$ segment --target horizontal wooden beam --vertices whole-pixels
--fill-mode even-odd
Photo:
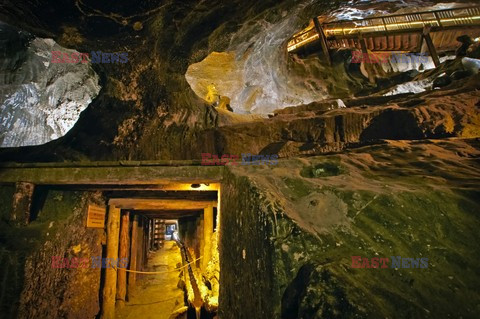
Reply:
[[[170,211],[162,213],[154,211],[150,212],[148,212],[138,213],[141,215],[150,218],[160,219],[167,220],[172,220],[189,217],[196,217],[201,215],[201,211],[186,211],[180,210],[182,211]]]
[[[465,26],[459,25],[457,26],[453,26],[448,28],[448,30],[445,30],[440,27],[432,26],[431,31],[432,33],[445,31],[458,29],[465,30],[480,30],[480,26]],[[405,30],[392,30],[387,32],[388,36],[411,34],[417,34],[423,32],[423,26],[418,28]],[[351,39],[355,39],[358,37],[358,33],[351,33],[353,34],[337,35],[333,36],[331,35],[326,37],[327,41],[332,40]],[[368,32],[362,33],[363,38],[378,37],[384,37],[386,32],[384,31],[377,31],[373,32]]]
[[[180,183],[198,183],[202,184],[219,182],[222,178],[224,167],[220,166],[171,166],[157,165],[153,163],[146,164],[141,162],[129,162],[128,165],[123,162],[117,162],[115,166],[110,163],[91,162],[89,165],[85,163],[69,163],[68,165],[61,163],[11,164],[0,164],[0,184],[11,184],[24,181],[40,185],[79,185],[84,184],[97,185],[108,185],[121,184],[125,185],[158,184],[166,184],[163,189],[168,189],[167,185],[173,182]],[[136,167],[133,163],[139,164]]]
[[[126,198],[113,198],[109,200],[109,205],[113,205],[122,209],[147,210],[169,210],[173,211],[178,210],[186,210],[203,209],[212,204],[215,208],[218,202],[214,201],[204,201],[182,200],[154,199]]]
[[[218,191],[198,191],[194,190],[190,191],[167,191],[147,190],[137,191],[139,190],[132,191],[128,191],[108,191],[104,193],[106,197],[111,198],[139,198],[166,199],[195,200],[212,201],[216,201],[218,197]]]

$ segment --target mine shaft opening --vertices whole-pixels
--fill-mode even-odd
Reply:
[[[106,242],[103,253],[106,263],[114,266],[103,269],[101,288],[102,316],[116,318],[144,317],[154,315],[159,318],[215,318],[218,306],[219,282],[219,258],[217,244],[220,214],[219,199],[220,184],[211,183],[189,183],[142,187],[136,189],[131,187],[110,189],[103,192],[108,201],[106,233]]]

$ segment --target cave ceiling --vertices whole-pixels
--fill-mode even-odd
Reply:
[[[269,122],[267,116],[290,106],[320,103],[319,110],[330,109],[344,103],[334,103],[337,98],[348,99],[365,87],[358,80],[327,68],[317,61],[307,65],[301,61],[292,61],[284,50],[290,36],[305,26],[313,12],[341,18],[357,18],[376,13],[390,13],[418,6],[432,6],[441,1],[266,1],[128,1],[102,2],[83,0],[55,2],[2,0],[0,20],[28,38],[28,44],[22,50],[33,50],[36,42],[67,52],[128,53],[127,63],[91,63],[61,72],[76,74],[73,78],[83,77],[84,82],[65,79],[56,104],[76,111],[60,112],[60,116],[70,115],[70,123],[55,129],[53,124],[41,132],[16,134],[2,146],[43,145],[5,148],[0,151],[1,160],[28,161],[180,159],[199,159],[202,152],[220,153],[231,152],[260,152],[276,147],[291,155],[318,151],[313,145],[332,142],[320,140],[329,134],[322,131],[330,121],[322,114],[275,117]],[[234,114],[216,109],[205,101],[208,83],[214,81],[221,94],[229,97]],[[50,83],[58,80],[58,76],[51,78],[37,75],[32,81]],[[48,68],[37,72],[60,74],[59,70]],[[48,121],[51,112],[46,110],[48,116],[36,117],[35,121]],[[37,91],[49,91],[47,85],[37,87]],[[240,117],[251,113],[258,116],[254,119]],[[27,85],[27,81],[6,84]],[[317,102],[332,98],[334,102]],[[15,117],[27,116],[17,112]],[[22,121],[26,126],[32,122]]]

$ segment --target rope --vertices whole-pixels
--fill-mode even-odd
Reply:
[[[161,274],[175,272],[184,268],[185,268],[194,263],[204,257],[202,256],[187,264],[181,267],[173,269],[173,270],[157,272],[151,272],[141,271],[131,270],[124,268],[113,267],[117,272],[117,269],[122,269],[126,271],[127,272],[143,274]]]

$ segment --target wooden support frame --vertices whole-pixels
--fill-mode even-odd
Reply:
[[[145,270],[143,268],[144,262],[143,258],[144,256],[143,252],[144,244],[144,218],[141,216],[139,216],[138,228],[137,239],[137,252],[136,250],[137,258],[137,270],[141,271]],[[140,273],[138,277],[141,277]]]
[[[212,255],[212,250],[213,230],[214,224],[213,220],[214,216],[213,211],[213,206],[209,206],[204,209],[204,223],[203,225],[204,241],[203,258],[202,263],[203,267],[201,268],[205,271],[209,262],[210,262]]]
[[[434,63],[435,67],[437,67],[440,65],[440,61],[435,47],[432,40],[431,35],[430,37],[431,26],[425,26],[422,33],[423,38],[425,41],[427,45],[430,54]]]
[[[131,233],[130,257],[129,271],[130,270],[137,270],[137,252],[138,230],[138,215],[134,215],[133,217]],[[136,282],[136,273],[129,272],[128,277],[128,295],[130,296],[135,286]]]
[[[130,243],[129,232],[129,212],[122,212],[121,215],[120,233],[119,252],[119,260],[125,260],[129,255],[129,247]],[[123,267],[119,267],[117,271],[117,285],[116,298],[119,303],[117,304],[122,305],[126,301],[127,283],[127,276],[126,271]]]
[[[375,77],[369,56],[368,50],[365,38],[363,38],[362,34],[359,34],[358,39],[358,40],[360,44],[363,56],[364,66],[368,76],[368,79],[371,84],[376,84]]]
[[[327,61],[328,65],[332,66],[332,62],[330,54],[326,37],[322,27],[318,19],[318,17],[314,17],[313,20],[315,27],[317,33],[318,33],[323,52]]]
[[[110,265],[106,265],[108,266],[105,270],[105,279],[103,291],[103,299],[101,318],[104,319],[115,319],[115,313],[116,290],[117,282],[117,271]],[[106,254],[107,260],[118,259],[119,237],[120,209],[114,206],[110,205],[109,208],[107,220],[107,241]]]

